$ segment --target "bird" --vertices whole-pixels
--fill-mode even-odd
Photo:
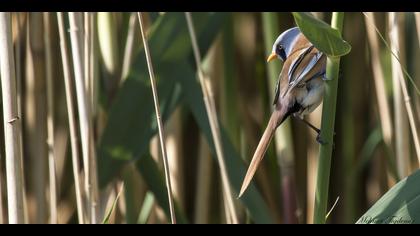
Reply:
[[[303,122],[318,133],[316,140],[321,144],[325,144],[320,135],[320,130],[302,118],[303,116],[310,113],[318,107],[322,101],[325,88],[326,72],[326,55],[317,49],[305,36],[298,27],[294,27],[285,31],[278,36],[273,45],[272,51],[267,60],[267,63],[277,58],[283,61],[283,66],[277,81],[273,104],[274,108],[266,128],[260,140],[244,178],[243,183],[238,198],[242,196],[250,183],[259,165],[263,158],[276,130],[283,122],[287,117],[292,116]]]

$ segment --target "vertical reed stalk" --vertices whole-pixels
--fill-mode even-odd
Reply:
[[[88,213],[91,223],[97,223],[96,210],[97,205],[92,178],[97,173],[92,173],[92,160],[96,159],[90,147],[90,143],[92,138],[92,130],[90,119],[90,104],[86,95],[85,85],[84,83],[85,79],[84,68],[82,57],[82,43],[78,34],[78,31],[82,26],[77,24],[77,14],[79,13],[69,12],[70,31],[70,35],[74,69],[76,90],[80,124],[80,130],[82,145],[82,152],[84,161],[85,177],[85,185],[88,202]]]
[[[409,153],[408,127],[407,122],[407,116],[404,110],[403,99],[402,95],[401,86],[399,82],[400,78],[398,77],[403,77],[400,62],[394,57],[392,57],[392,80],[394,96],[393,95],[394,109],[395,130],[396,148],[396,162],[397,166],[398,174],[401,179],[408,175],[409,171],[409,165],[408,161]],[[389,33],[391,50],[399,54],[399,39],[401,31],[399,29],[399,25],[401,18],[398,18],[397,13],[391,11],[388,15]]]
[[[103,67],[105,72],[103,78],[103,79],[108,96],[108,101],[112,100],[114,96],[119,84],[120,74],[120,60],[118,44],[118,33],[117,26],[118,14],[111,12],[99,12],[97,22],[98,20],[98,30],[99,48],[102,55]]]
[[[333,143],[334,142],[333,137],[335,121],[335,117],[337,94],[340,57],[328,57],[327,62],[327,71],[326,76],[328,79],[325,84],[325,92],[324,97],[321,127],[321,136],[327,143],[320,146],[317,176],[317,183],[315,199],[314,222],[318,224],[325,223],[327,210],[329,186]],[[331,26],[336,29],[341,33],[344,19],[344,13],[340,12],[334,12],[332,16]]]
[[[417,93],[418,95],[420,92],[416,85],[411,77],[404,68],[400,58],[403,56],[398,56],[399,52],[399,48],[403,49],[403,47],[399,45],[400,40],[399,39],[400,33],[398,32],[398,28],[397,19],[395,13],[389,13],[389,17],[390,37],[393,38],[391,43],[397,44],[389,46],[386,41],[380,33],[378,29],[374,26],[376,31],[379,35],[386,46],[390,51],[393,60],[395,60],[395,66],[398,71],[397,71],[400,75],[398,81],[395,81],[394,86],[398,86],[398,82],[401,87],[408,116],[409,124],[411,128],[413,139],[417,157],[420,164],[420,143],[418,135],[414,116],[413,111],[411,105],[411,99],[408,92],[406,83],[404,78],[403,73],[407,76]],[[403,132],[396,127],[395,127],[398,132]],[[394,87],[394,93],[396,92]],[[398,150],[396,152],[398,156]],[[398,149],[398,144],[396,148]],[[400,111],[399,113],[404,112]],[[404,150],[403,148],[400,149]]]
[[[158,97],[152,62],[150,56],[149,48],[145,34],[145,29],[144,31],[143,24],[142,13],[138,12],[138,17],[140,28],[142,38],[147,62],[150,79],[153,96],[156,116],[157,121],[158,125],[158,131],[161,150],[163,160],[165,176],[170,210],[171,220],[172,224],[176,224],[176,218],[174,208],[172,192],[171,182],[168,163],[165,143],[165,139],[161,117]]]
[[[122,68],[122,72],[120,80],[120,83],[122,83],[128,75],[134,54],[135,50],[135,41],[136,43],[135,37],[138,33],[138,30],[136,18],[137,18],[135,13],[131,13],[129,21],[129,25],[127,38],[125,46],[123,61]]]
[[[195,60],[196,65],[201,86],[203,94],[206,111],[209,121],[215,147],[222,180],[223,190],[226,194],[227,205],[234,224],[238,224],[238,218],[236,214],[233,198],[226,167],[224,161],[221,138],[220,137],[220,133],[219,126],[217,118],[217,112],[214,104],[214,100],[212,96],[212,92],[211,87],[206,85],[203,72],[201,68],[201,58],[198,46],[194,28],[192,20],[191,13],[185,12],[186,17],[189,31],[194,54]]]
[[[90,161],[90,170],[93,195],[93,199],[96,204],[94,211],[94,215],[97,223],[99,221],[98,217],[99,205],[99,194],[97,164],[95,146],[95,134],[94,127],[97,110],[98,99],[97,95],[98,91],[98,80],[96,67],[97,55],[95,48],[96,31],[95,25],[96,13],[92,12],[88,12],[86,15],[86,19],[87,23],[85,23],[86,28],[85,33],[85,41],[86,54],[85,70],[88,73],[85,73],[88,86],[87,85],[86,90],[88,95],[90,116],[89,119],[90,124],[89,128],[90,134],[89,139]]]
[[[83,56],[85,79],[85,84],[86,94],[88,98],[92,98],[91,90],[90,75],[90,48],[91,44],[90,43],[91,39],[90,34],[91,33],[90,22],[91,14],[88,12],[84,12],[83,15],[83,20],[84,18],[83,25]]]
[[[47,13],[43,13],[44,27],[44,41],[46,73],[46,86],[47,94],[46,92],[47,108],[47,135],[48,157],[49,172],[50,210],[50,221],[53,225],[58,223],[57,214],[57,194],[56,171],[56,162],[54,154],[54,102],[53,104],[54,97],[53,93],[52,66],[52,51],[50,37],[51,39],[50,13],[45,12]]]
[[[380,120],[381,124],[382,134],[385,142],[388,147],[392,148],[392,126],[389,105],[387,101],[386,92],[382,67],[380,60],[380,56],[381,56],[378,38],[376,34],[375,29],[371,25],[376,25],[373,12],[364,13],[369,17],[365,17],[365,22],[367,33],[369,43],[371,52],[372,66],[374,76],[374,80],[376,92],[376,96],[378,104]]]
[[[420,47],[420,12],[416,12],[414,13],[415,15],[415,20],[416,24],[417,34],[419,45]]]
[[[405,78],[404,78],[402,70],[402,66],[400,63],[399,71],[400,75],[399,78],[399,82],[401,87],[405,105],[407,113],[410,126],[416,153],[419,165],[420,165],[420,143],[419,138],[418,129],[416,126],[416,120],[411,104],[411,98],[408,91]],[[398,41],[399,47],[402,48],[401,41]]]
[[[21,157],[22,153],[20,141],[21,125],[20,119],[18,116],[18,109],[17,102],[15,70],[13,50],[12,40],[11,21],[10,13],[1,12],[0,15],[0,47],[1,57],[0,64],[2,95],[3,111],[5,142],[6,164],[7,185],[8,207],[9,223],[15,224],[20,223],[24,223],[23,198],[22,185],[23,181]]]
[[[72,97],[72,92],[71,88],[72,84],[71,80],[70,65],[68,59],[67,43],[65,30],[63,13],[59,12],[57,13],[60,41],[61,58],[62,58],[64,80],[65,84],[66,102],[68,113],[68,117],[70,136],[72,157],[73,175],[74,175],[76,198],[78,220],[80,224],[84,224],[84,210],[82,198],[82,191],[80,185],[79,172],[80,174],[79,161],[79,152],[77,142],[77,138],[76,123],[74,107]]]
[[[22,83],[23,79],[22,74],[22,59],[21,54],[26,32],[25,28],[25,24],[22,24],[21,16],[28,13],[22,13],[18,12],[14,14],[16,15],[15,21],[12,20],[12,24],[15,22],[17,25],[17,32],[18,30],[17,36],[18,34],[15,44],[15,57],[16,77],[17,95],[18,117],[22,117]],[[28,224],[28,216],[27,199],[26,190],[25,186],[26,186],[24,177],[21,176],[23,182],[22,186],[24,210],[24,218],[25,218],[24,222]],[[23,135],[20,131],[20,142],[22,153],[23,154]],[[23,156],[21,154],[22,174],[25,172],[23,162]]]

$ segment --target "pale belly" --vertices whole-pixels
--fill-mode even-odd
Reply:
[[[311,79],[309,83],[308,81],[305,87],[297,89],[299,90],[298,95],[296,98],[296,103],[297,101],[300,105],[301,103],[302,108],[298,113],[302,116],[312,112],[314,110],[319,106],[322,101],[325,87],[325,84],[321,77],[317,77],[319,78]]]

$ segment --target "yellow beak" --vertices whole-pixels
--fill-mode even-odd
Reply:
[[[267,58],[267,62],[269,62],[276,58],[277,56],[274,52]]]

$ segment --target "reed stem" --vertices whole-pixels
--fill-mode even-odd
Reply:
[[[332,152],[334,142],[333,137],[335,121],[336,104],[337,96],[338,80],[340,57],[328,57],[327,62],[327,69],[326,76],[328,79],[325,83],[325,89],[323,107],[321,127],[321,138],[326,141],[326,144],[320,145],[319,158],[317,174],[317,179],[315,199],[314,218],[314,223],[318,224],[322,224],[326,222],[326,218],[328,198]],[[344,16],[344,12],[334,12],[332,16],[331,26],[336,29],[341,33],[343,25]]]
[[[142,13],[138,12],[138,17],[140,28],[142,38],[145,52],[146,58],[150,79],[153,96],[156,116],[158,127],[158,131],[161,150],[163,161],[166,183],[170,210],[171,220],[171,224],[176,224],[176,219],[173,200],[171,182],[169,169],[166,149],[164,132],[161,117],[158,97],[155,78],[154,75],[153,65],[151,59],[147,39],[145,35],[145,31],[143,26],[143,22]]]
[[[90,146],[92,131],[90,121],[90,104],[86,95],[85,82],[84,66],[82,58],[82,40],[78,33],[81,27],[77,19],[79,13],[70,12],[69,14],[71,46],[73,59],[74,70],[76,90],[80,124],[80,132],[82,144],[82,151],[84,163],[85,177],[85,185],[88,202],[88,213],[91,223],[97,223],[96,210],[97,205],[92,178],[93,174],[91,169],[92,167],[92,160],[95,159],[90,148]]]
[[[6,168],[7,187],[8,211],[9,223],[14,224],[19,224],[24,223],[23,196],[22,188],[23,180],[21,157],[22,153],[20,140],[21,126],[20,116],[18,118],[18,109],[17,102],[15,68],[12,40],[11,19],[10,13],[0,12],[0,52],[1,54],[0,67],[2,92],[3,116],[5,140]]]
[[[201,58],[198,46],[195,32],[190,11],[185,13],[189,32],[193,49],[195,61],[198,73],[200,83],[202,90],[206,111],[209,121],[212,134],[213,140],[215,146],[217,159],[220,170],[223,188],[223,190],[226,194],[227,205],[231,215],[233,224],[238,224],[238,218],[235,209],[233,198],[226,167],[224,161],[224,157],[222,148],[222,144],[220,135],[220,131],[217,118],[217,112],[214,104],[215,104],[210,86],[207,86],[206,82],[204,78],[204,74],[201,68]]]
[[[79,175],[80,171],[79,164],[79,152],[77,143],[78,139],[77,138],[76,121],[74,107],[72,97],[72,83],[71,78],[70,65],[68,59],[67,43],[65,30],[63,13],[59,12],[58,11],[57,15],[59,31],[61,56],[63,67],[63,75],[65,84],[66,102],[67,107],[70,137],[72,157],[73,174],[75,183],[76,200],[77,208],[78,220],[80,224],[84,224],[84,208],[82,198],[82,190],[80,184],[80,180]]]
[[[43,13],[44,27],[44,43],[45,53],[46,75],[46,89],[47,111],[47,136],[48,158],[49,174],[50,208],[50,221],[53,225],[58,223],[57,203],[57,183],[56,166],[56,162],[54,152],[54,106],[53,83],[52,76],[53,78],[52,57],[51,39],[50,13],[46,12]]]

